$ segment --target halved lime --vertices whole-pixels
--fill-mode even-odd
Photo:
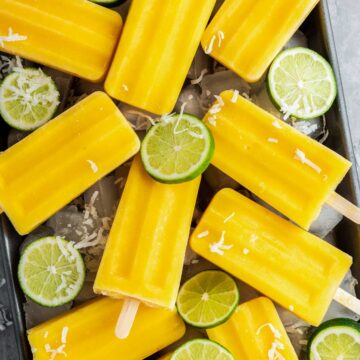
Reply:
[[[360,360],[360,324],[350,319],[342,318],[326,321],[314,331],[309,340],[308,349],[308,360]]]
[[[168,183],[180,183],[194,179],[207,169],[212,159],[214,152],[214,140],[210,131],[202,121],[192,115],[184,114],[177,115],[169,117],[153,126],[146,135],[142,143],[141,150],[141,155],[142,161],[146,170],[152,177],[161,182]]]
[[[239,302],[240,297],[238,288],[233,278],[224,272],[215,270],[207,270],[199,273],[184,283],[180,289],[177,300],[177,308],[181,317],[190,325],[200,328],[209,328],[214,327],[226,321],[232,314],[235,310]]]
[[[10,74],[5,78],[0,86],[0,115],[9,125],[17,129],[27,131],[36,129],[52,118],[59,104],[59,97],[60,95],[52,78],[43,73],[41,69],[27,68],[25,69],[17,68],[16,71]]]
[[[219,344],[213,341],[206,339],[195,339],[185,343],[174,352],[169,360],[234,360],[233,355],[229,351]]]
[[[272,98],[282,111],[289,116],[293,116],[302,119],[308,119],[320,116],[327,112],[335,100],[337,92],[336,80],[332,69],[329,63],[321,56],[317,53],[309,49],[298,47],[286,50],[280,53],[275,59],[270,68],[268,76],[268,87]]]
[[[54,307],[62,305],[73,300],[81,290],[85,277],[85,267],[82,257],[72,243],[60,237],[46,237],[37,240],[28,245],[21,256],[18,268],[18,276],[21,288],[27,296],[37,303],[44,306],[50,307]]]

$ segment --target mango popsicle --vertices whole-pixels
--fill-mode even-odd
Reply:
[[[60,1],[38,0],[0,0],[0,41],[0,50],[17,55],[25,58],[57,69],[91,81],[100,81],[105,75],[116,47],[122,24],[122,18],[115,12],[85,0],[64,0]]]
[[[216,194],[191,237],[190,243],[193,250],[205,258],[248,284],[311,324],[316,326],[320,323],[326,312],[352,262],[351,257],[324,241],[294,225],[233,190],[225,189]]]
[[[55,352],[56,359],[93,360],[98,359],[119,360],[117,359],[136,360],[145,358],[181,338],[185,332],[185,325],[176,312],[158,308],[151,308],[141,305],[131,333],[126,340],[121,340],[116,337],[114,331],[118,314],[122,307],[123,301],[109,298],[101,298],[78,307],[65,314],[33,328],[28,331],[28,338],[33,352],[34,360],[49,360]]]
[[[209,125],[215,140],[215,154],[212,163],[217,167],[284,215],[307,230],[319,214],[322,206],[337,187],[351,166],[350,162],[326,147],[296,130],[232,91],[225,91],[208,112],[204,120]]]
[[[140,144],[138,137],[115,105],[105,93],[97,92],[89,96],[12,147],[0,154],[0,206],[8,216],[19,233],[24,234],[28,233],[76,197],[101,178],[113,170],[132,156],[139,150]]]
[[[141,163],[140,157],[136,157],[133,162],[114,222],[109,237],[94,285],[94,291],[100,294],[121,298],[125,297],[137,300],[151,305],[174,309],[181,277],[184,257],[198,190],[200,182],[200,177],[192,181],[176,185],[162,184],[152,179],[146,172]]]
[[[226,0],[207,28],[202,39],[202,45],[205,52],[249,82],[255,82],[259,80],[277,54],[292,36],[312,10],[319,0]]]
[[[236,360],[275,359],[297,360],[298,358],[273,303],[268,298],[260,297],[242,304],[237,308],[231,318],[224,323],[214,328],[206,330],[209,338],[221,344],[231,352]]]
[[[105,83],[105,88],[108,94],[117,99],[156,114],[164,114],[172,111],[196,52],[203,32],[210,17],[213,8],[216,0],[133,0],[114,60]]]

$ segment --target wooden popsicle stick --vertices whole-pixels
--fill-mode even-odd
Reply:
[[[347,218],[351,220],[357,224],[360,224],[360,209],[349,201],[344,198],[340,195],[335,192],[333,192],[330,196],[326,202],[330,206],[336,210]]]
[[[352,311],[357,314],[360,315],[360,299],[358,299],[344,290],[340,288],[338,288],[335,294],[334,299],[336,301]]]
[[[139,304],[140,306],[140,301],[133,299],[129,298],[124,300],[123,306],[116,325],[115,332],[116,338],[123,339],[127,338],[130,332],[138,310]]]

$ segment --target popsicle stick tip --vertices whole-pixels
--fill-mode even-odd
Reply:
[[[340,195],[334,192],[330,195],[330,196],[327,201],[327,204],[336,210],[347,218],[351,220],[357,224],[360,224],[360,208],[356,206],[349,201],[344,198]]]
[[[344,290],[340,288],[338,288],[335,294],[334,299],[336,301],[352,311],[357,314],[360,315],[360,299],[358,299]]]
[[[120,339],[124,339],[128,337],[135,319],[140,303],[138,300],[130,299],[125,299],[116,325],[115,332],[116,337]]]

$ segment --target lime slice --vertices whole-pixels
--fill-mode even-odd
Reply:
[[[226,349],[217,343],[213,341],[205,339],[195,339],[185,343],[174,352],[169,360],[234,360],[233,355]]]
[[[0,114],[5,121],[11,126],[17,129],[27,131],[34,130],[42,125],[52,118],[59,104],[59,93],[51,77],[47,76],[39,69],[28,68],[24,69],[17,68],[16,71],[7,76],[3,81],[0,87]]]
[[[314,331],[309,340],[308,351],[308,359],[313,360],[360,360],[360,324],[350,319],[340,318],[338,319],[330,320],[324,323]]]
[[[337,92],[335,76],[329,63],[321,56],[317,53],[309,49],[298,47],[286,50],[280,53],[275,59],[270,68],[268,76],[268,87],[272,98],[275,102],[286,115],[302,119],[308,119],[320,116],[327,112],[335,100]]]
[[[234,279],[222,271],[211,270],[201,272],[196,275],[183,284],[179,292],[177,302],[177,306],[180,316],[190,325],[200,328],[209,328],[214,327],[226,321],[232,314],[235,310],[239,302],[239,291]]]
[[[80,254],[75,248],[72,243],[59,237],[45,237],[35,241],[26,247],[20,259],[18,270],[18,276],[21,288],[28,297],[41,305],[49,307],[53,307],[62,305],[74,299],[80,291],[84,282],[85,276],[85,268],[83,260]]]
[[[179,114],[168,117],[151,128],[146,135],[141,146],[141,155],[142,161],[146,170],[152,177],[161,182],[168,183],[180,183],[194,179],[206,170],[214,154],[214,140],[210,131],[202,121],[192,115],[184,114]]]

